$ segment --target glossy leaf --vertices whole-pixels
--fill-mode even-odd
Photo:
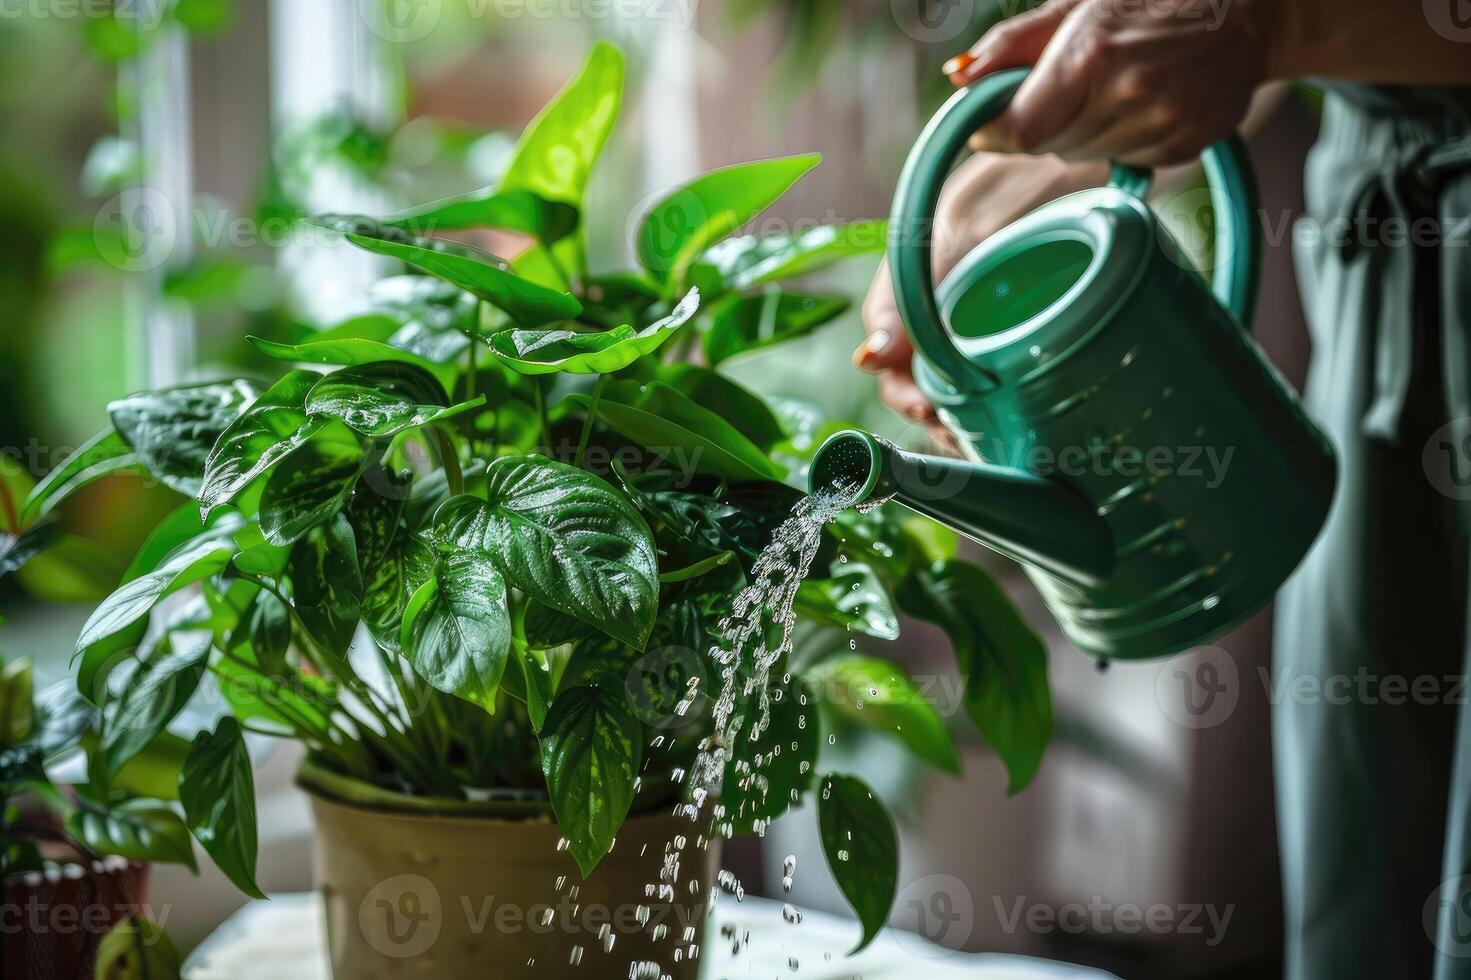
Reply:
[[[703,342],[710,364],[717,365],[736,355],[796,339],[835,319],[848,309],[849,303],[845,298],[832,296],[810,296],[772,290],[755,295],[730,298],[715,310],[710,330],[704,335]]]
[[[580,216],[577,207],[558,201],[550,201],[528,190],[485,190],[436,202],[384,219],[384,224],[419,236],[466,229],[487,228],[516,231],[533,237],[546,246],[570,235],[577,227]]]
[[[390,361],[345,368],[319,380],[307,395],[306,408],[308,415],[336,418],[359,433],[376,437],[389,437],[405,430],[439,422],[484,404],[484,396],[450,407],[443,388],[431,373],[412,365]]]
[[[617,118],[621,101],[625,68],[621,52],[609,43],[596,44],[582,70],[533,120],[523,132],[498,187],[499,192],[530,191],[547,200],[565,202],[581,208],[589,176]]]
[[[611,374],[622,370],[640,357],[652,353],[669,340],[695,313],[699,306],[699,290],[691,290],[669,315],[641,329],[625,324],[608,330],[581,332],[566,330],[508,330],[493,334],[488,339],[491,350],[516,372],[526,376],[561,372],[579,374]]]
[[[239,724],[233,717],[220,719],[214,732],[200,732],[192,744],[181,774],[180,797],[189,829],[224,874],[242,891],[256,899],[264,897],[255,882],[257,839],[254,784],[251,765]]]
[[[624,436],[647,447],[666,453],[676,448],[688,451],[692,464],[700,471],[735,480],[755,479],[782,480],[787,472],[731,424],[715,412],[697,404],[669,386],[658,382],[615,381],[606,385],[596,409],[601,421]],[[587,410],[591,408],[591,398],[585,395],[571,394],[564,401]]]
[[[874,567],[864,562],[848,561],[831,565],[832,577],[827,579],[808,578],[798,587],[797,606],[802,612],[829,624],[886,640],[896,640],[900,634],[899,623],[888,591]]]
[[[642,751],[642,729],[636,717],[625,707],[621,690],[581,685],[560,692],[547,713],[540,737],[542,767],[557,822],[569,842],[569,850],[585,877],[590,874],[611,846],[632,804]]]
[[[917,756],[939,769],[954,773],[960,768],[950,737],[940,716],[901,668],[887,661],[858,654],[845,654],[823,662],[807,673],[807,679],[819,693],[822,703],[855,722],[887,732],[902,740]]]
[[[700,261],[714,266],[727,287],[736,290],[745,290],[762,284],[813,273],[850,257],[883,254],[887,244],[887,221],[865,220],[842,225],[817,226],[798,233],[743,237],[728,239],[708,251]]]
[[[731,758],[726,764],[720,801],[724,816],[717,822],[726,836],[749,832],[785,813],[812,785],[820,743],[820,722],[815,700],[806,685],[798,680],[787,686],[770,685],[767,725],[755,740],[751,737],[761,720],[761,708],[754,698],[741,706],[744,713],[731,742]]]
[[[96,757],[94,778],[106,785],[130,761],[150,744],[185,706],[194,693],[203,674],[210,646],[196,643],[176,650],[180,642],[170,638],[161,643],[127,680],[119,695],[105,704],[102,718],[100,751]]]
[[[260,528],[267,541],[278,546],[287,546],[340,510],[355,486],[368,461],[358,437],[338,424],[334,424],[317,433],[272,470],[262,492],[259,511]]]
[[[948,633],[966,683],[964,706],[985,740],[1004,762],[1010,776],[1009,793],[1016,794],[1030,782],[1040,765],[1052,728],[1052,712],[1047,673],[1047,648],[991,576],[978,566],[955,560],[943,560],[917,572],[899,589],[900,606],[912,615],[938,625]]]
[[[151,474],[170,487],[189,496],[197,496],[206,460],[221,434],[261,392],[253,382],[236,380],[138,393],[110,403],[109,412],[115,429]]]
[[[249,335],[246,340],[259,351],[267,356],[283,361],[345,366],[359,365],[383,361],[396,361],[417,366],[431,373],[447,388],[453,384],[455,371],[452,366],[437,364],[415,354],[378,342],[361,338],[344,337],[324,340],[311,340],[297,344],[284,344]]]
[[[657,557],[648,526],[629,500],[603,480],[575,467],[534,456],[501,458],[491,463],[486,476],[486,500],[464,495],[447,501],[434,516],[435,538],[444,545],[488,552],[507,582],[534,599],[641,649],[654,626],[659,596]]]
[[[319,226],[343,234],[349,242],[362,249],[406,262],[446,281],[501,309],[523,327],[533,327],[552,321],[574,318],[582,311],[581,303],[570,294],[545,287],[518,276],[507,263],[491,255],[468,246],[436,239],[420,239],[392,227],[362,217],[327,215],[312,220]]]
[[[164,929],[150,919],[130,914],[111,928],[98,945],[94,976],[95,980],[177,980],[183,968],[182,958]]]
[[[768,450],[786,437],[780,422],[762,397],[739,383],[709,368],[691,364],[672,364],[659,369],[658,379],[678,391],[692,401],[714,412],[728,421],[760,449]]]
[[[443,559],[435,576],[414,594],[403,616],[401,646],[414,671],[436,689],[461,697],[493,713],[511,647],[511,623],[506,601],[506,586],[489,555],[473,550],[452,552]]]
[[[34,524],[75,492],[103,477],[121,472],[140,471],[144,468],[140,458],[114,429],[109,428],[82,445],[35,486],[27,496],[21,515],[22,526]]]
[[[151,800],[133,799],[107,809],[88,802],[72,812],[67,821],[67,832],[95,853],[121,857],[136,861],[178,863],[194,869],[196,864],[187,826],[172,808]]]
[[[845,898],[856,914],[863,929],[863,937],[849,955],[866,947],[883,928],[897,891],[898,861],[897,839],[892,821],[883,806],[864,783],[850,776],[829,774],[823,777],[819,797],[818,812],[820,836],[828,865]]]
[[[788,191],[792,185],[821,161],[820,155],[810,154],[737,165],[705,173],[662,199],[644,216],[637,238],[637,254],[644,268],[660,280],[680,279],[692,263],[708,248],[753,219]]]
[[[205,517],[216,507],[230,502],[254,480],[302,444],[320,427],[321,423],[309,424],[304,407],[307,393],[322,377],[315,372],[296,369],[290,371],[263,393],[224,430],[206,458],[198,498],[201,503],[201,512]]]
[[[315,640],[336,656],[346,655],[361,614],[366,591],[354,531],[347,516],[335,513],[330,520],[313,529],[292,547],[288,568],[293,588],[297,615]]]

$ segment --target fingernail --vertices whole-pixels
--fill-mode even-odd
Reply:
[[[872,332],[867,338],[855,351],[853,357],[853,363],[859,368],[866,371],[873,371],[878,370],[877,362],[883,353],[890,345],[892,337],[888,330],[879,329]]]
[[[945,75],[955,75],[964,71],[972,65],[976,60],[974,56],[969,53],[963,53],[952,58],[944,64],[942,70]]]

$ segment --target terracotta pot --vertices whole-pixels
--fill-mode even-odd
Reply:
[[[89,863],[70,857],[45,873],[37,872],[13,875],[3,880],[3,903],[0,907],[0,975],[31,980],[73,980],[92,977],[99,943],[112,927],[132,913],[148,914],[145,904],[149,866],[114,858]]]
[[[585,980],[642,976],[635,966],[653,960],[672,980],[694,980],[700,965],[687,951],[701,947],[710,890],[719,861],[719,844],[697,848],[691,822],[666,811],[629,818],[611,851],[585,881],[570,856],[558,846],[562,836],[545,804],[469,803],[402,797],[332,775],[307,764],[298,779],[311,795],[316,822],[314,873],[323,898],[333,974],[339,980],[496,976],[502,980]],[[673,901],[646,896],[646,886],[658,887],[665,854],[679,838],[683,843]],[[641,904],[650,908],[646,927],[638,922]]]

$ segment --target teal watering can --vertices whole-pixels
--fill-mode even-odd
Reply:
[[[899,309],[914,344],[916,377],[968,459],[913,455],[863,431],[832,436],[815,455],[809,479],[814,490],[839,487],[857,503],[890,498],[1024,563],[1069,640],[1083,652],[1106,658],[1147,658],[1180,651],[1221,635],[1263,607],[1306,553],[1325,520],[1335,488],[1332,448],[1250,336],[1260,257],[1256,189],[1243,144],[1233,137],[1202,155],[1215,215],[1214,280],[1209,286],[1144,202],[1150,171],[1117,165],[1107,186],[1067,195],[1042,206],[977,246],[936,289],[930,272],[933,219],[942,184],[970,134],[1000,113],[1027,73],[1019,69],[989,76],[955,95],[929,123],[906,163],[894,201],[889,258]]]

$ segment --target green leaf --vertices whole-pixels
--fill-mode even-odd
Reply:
[[[983,737],[1007,767],[1010,777],[1008,792],[1015,795],[1029,783],[1040,766],[1052,728],[1052,709],[1048,683],[1046,646],[994,580],[980,567],[958,560],[940,560],[928,568],[917,570],[899,589],[900,606],[910,614],[942,627],[949,635],[965,681],[965,708]]]
[[[163,928],[148,918],[130,914],[111,928],[98,944],[94,980],[178,980],[183,967],[182,958]]]
[[[272,385],[225,429],[206,458],[203,478],[198,497],[202,505],[200,512],[206,516],[216,507],[230,502],[255,479],[303,443],[322,423],[309,423],[304,407],[307,393],[322,377],[315,372],[294,368]]]
[[[497,458],[487,469],[487,500],[469,496],[454,497],[441,506],[434,518],[435,536],[440,543],[488,552],[509,584],[535,599],[642,650],[657,616],[659,588],[656,551],[646,522],[628,499],[601,479],[577,468],[536,456]]]
[[[692,263],[707,249],[765,210],[822,160],[817,153],[737,165],[706,173],[663,198],[645,215],[637,237],[637,254],[645,269],[662,281],[680,280]]]
[[[534,327],[544,323],[576,317],[582,310],[581,302],[569,294],[545,287],[516,275],[508,264],[492,255],[462,244],[435,239],[421,239],[371,219],[355,216],[323,215],[312,220],[313,224],[342,234],[356,247],[403,261],[452,284],[501,309],[523,327]]]
[[[299,540],[292,549],[288,565],[297,615],[314,638],[336,656],[346,655],[361,615],[365,588],[354,530],[347,515],[335,514],[331,519]]]
[[[263,669],[238,660],[222,659],[212,665],[219,690],[237,721],[263,721],[279,728],[283,734],[322,741],[332,739],[332,727],[329,716],[337,707],[335,689],[329,682],[284,666],[278,671]]]
[[[713,265],[728,289],[745,290],[761,284],[803,275],[823,269],[850,257],[883,253],[887,244],[887,222],[882,220],[864,220],[842,225],[818,226],[801,232],[766,236],[747,236],[729,239],[712,248],[701,258],[701,262]]]
[[[758,830],[787,811],[812,785],[820,743],[820,724],[816,704],[807,686],[797,680],[787,687],[772,686],[769,690],[769,715],[767,727],[753,740],[752,735],[761,719],[760,706],[752,699],[742,706],[743,714],[731,744],[731,756],[725,767],[720,802],[722,816],[718,823],[726,836]]]
[[[109,428],[82,445],[53,470],[30,491],[21,513],[21,525],[29,526],[48,514],[58,505],[78,490],[107,475],[134,470],[142,471],[142,464],[138,456],[114,429]]]
[[[569,849],[585,877],[590,874],[610,848],[632,804],[642,751],[642,729],[637,719],[622,702],[621,693],[604,687],[581,686],[562,691],[550,706],[540,735],[541,761],[552,805],[562,833],[569,840]]]
[[[35,728],[36,716],[32,667],[29,660],[16,660],[4,664],[0,669],[0,748],[7,748],[26,742]]]
[[[487,339],[492,351],[514,370],[522,375],[536,375],[560,372],[579,374],[610,374],[622,370],[640,357],[655,351],[673,336],[698,311],[699,291],[693,288],[669,315],[641,329],[625,324],[604,331],[578,332],[567,330],[506,330],[490,335]]]
[[[711,410],[728,421],[761,450],[768,450],[786,437],[782,426],[764,399],[744,386],[708,368],[690,364],[674,364],[659,368],[658,378],[697,404]]]
[[[571,234],[578,227],[579,215],[577,207],[558,201],[549,201],[530,191],[497,191],[488,188],[482,191],[436,202],[384,219],[385,225],[417,235],[476,228],[494,228],[520,232],[532,236],[545,245],[550,245]]]
[[[214,575],[227,565],[235,550],[233,541],[206,538],[178,550],[155,570],[127,581],[97,608],[84,626],[77,642],[77,651],[84,661],[78,675],[78,690],[95,703],[101,693],[98,683],[105,679],[102,671],[111,655],[137,642],[129,628],[140,622],[161,599],[189,585]],[[125,637],[132,641],[119,648],[106,641],[116,637]]]
[[[899,738],[918,756],[941,770],[958,774],[960,766],[944,722],[900,667],[881,659],[855,654],[846,654],[821,663],[806,674],[807,679],[821,694],[822,704],[859,723],[885,731]]]
[[[595,409],[601,421],[624,436],[649,448],[664,452],[677,448],[689,451],[691,463],[700,471],[735,480],[757,479],[779,481],[787,475],[785,469],[776,463],[726,419],[691,400],[670,386],[657,382],[642,383],[630,380],[618,380],[606,385]],[[591,410],[592,398],[581,394],[570,394],[563,401],[587,410]]]
[[[105,809],[88,802],[72,812],[66,822],[67,833],[100,855],[113,855],[134,860],[184,864],[194,870],[196,865],[187,827],[172,808],[151,800],[133,799]]]
[[[404,654],[417,674],[436,689],[460,697],[493,712],[511,647],[511,623],[506,601],[506,586],[489,555],[473,550],[452,552],[442,561],[434,578],[424,584],[413,596],[403,617],[401,642]]]
[[[447,388],[453,385],[456,369],[451,365],[437,364],[413,353],[369,339],[350,337],[312,340],[297,344],[284,344],[249,335],[246,340],[260,352],[275,359],[293,362],[348,366],[384,361],[396,361],[417,366],[430,372]]]
[[[41,554],[59,538],[59,528],[54,524],[48,523],[30,527],[18,534],[0,533],[0,579],[10,573],[20,571]]]
[[[833,320],[848,309],[850,303],[844,297],[800,295],[773,289],[756,295],[730,298],[716,309],[710,330],[704,335],[703,343],[711,365],[717,365],[736,355],[796,339]]]
[[[180,796],[189,829],[220,869],[237,887],[251,897],[265,898],[254,881],[258,842],[257,838],[254,788],[251,764],[238,722],[230,716],[220,720],[214,732],[200,732],[192,744],[181,773]]]
[[[845,898],[856,914],[863,928],[862,939],[849,955],[864,949],[883,928],[897,889],[898,853],[895,829],[885,809],[865,784],[856,778],[835,774],[823,776],[818,809],[820,835],[827,862]]]
[[[610,43],[597,43],[580,73],[536,116],[523,132],[499,185],[499,192],[530,191],[547,200],[565,202],[581,208],[589,176],[618,116],[625,73],[622,53]]]
[[[138,393],[110,403],[109,412],[115,429],[151,474],[170,487],[192,497],[198,494],[206,460],[221,434],[261,392],[253,382],[241,379]]]
[[[484,404],[484,396],[450,407],[443,387],[431,373],[407,363],[387,361],[345,368],[320,379],[311,390],[305,402],[308,415],[334,417],[361,434],[377,437],[389,437],[405,430],[439,422]]]
[[[340,511],[369,461],[357,436],[340,424],[334,423],[317,433],[272,469],[262,492],[259,513],[260,529],[268,542],[280,546],[290,545],[313,527]]]
[[[105,704],[102,718],[100,751],[94,760],[97,770],[92,777],[104,785],[109,785],[114,775],[155,739],[185,706],[194,693],[203,674],[209,650],[207,643],[176,651],[172,642],[166,638],[128,679],[119,696]]]
[[[796,604],[801,611],[830,625],[841,627],[885,640],[896,640],[901,632],[889,593],[873,566],[858,560],[832,563],[832,577],[827,579],[808,578],[799,586]]]
[[[736,558],[736,553],[732,551],[723,551],[680,569],[661,573],[660,578],[661,583],[668,585],[684,582],[700,577],[726,565]]]
[[[111,790],[132,797],[148,797],[155,800],[177,801],[179,776],[189,745],[188,741],[165,730],[160,734],[116,773],[111,780]]]

